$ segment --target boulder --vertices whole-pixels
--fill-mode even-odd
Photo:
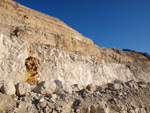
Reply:
[[[7,95],[12,95],[16,93],[16,90],[14,85],[13,82],[9,81],[5,81],[2,87],[2,92]]]
[[[34,90],[34,92],[39,93],[44,95],[49,94],[55,93],[54,92],[56,88],[56,85],[54,81],[42,81],[41,83],[37,85],[37,86]]]
[[[17,82],[17,87],[16,88],[18,97],[19,96],[25,96],[26,94],[27,93],[31,91],[31,89],[30,85],[26,82],[19,82],[18,84]]]

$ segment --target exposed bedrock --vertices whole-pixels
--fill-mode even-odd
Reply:
[[[150,87],[150,55],[146,53],[140,53],[133,50],[126,49],[122,50],[114,48],[101,47],[93,43],[91,39],[87,38],[58,19],[23,6],[18,3],[11,0],[0,0],[0,91],[5,94],[0,93],[0,112],[5,113],[3,112],[9,113],[13,112],[34,113],[40,112],[41,113],[104,113],[149,113],[150,109],[149,105],[150,101],[149,95]],[[37,78],[39,78],[39,82],[37,82]]]
[[[128,57],[133,61],[127,61],[119,62],[126,57],[121,55],[120,55],[111,48],[108,48],[106,52],[103,48],[99,47],[99,49],[104,56],[99,57],[80,52],[75,52],[64,50],[59,49],[49,45],[42,44],[32,43],[20,38],[15,37],[11,37],[4,35],[1,32],[0,37],[0,49],[1,47],[0,56],[0,81],[11,80],[15,83],[22,81],[26,81],[31,84],[36,84],[36,77],[39,76],[41,81],[48,80],[53,80],[53,81],[57,80],[61,81],[64,89],[69,90],[72,84],[78,84],[83,88],[89,84],[101,85],[107,83],[113,82],[115,80],[119,80],[125,82],[133,79],[137,81],[139,80],[150,81],[149,74],[149,66],[148,68],[149,61],[141,60],[136,60],[140,62],[138,64],[133,57]],[[120,60],[116,60],[118,56]]]
[[[11,0],[1,0],[0,3],[0,83],[6,80],[11,80],[15,84],[18,82],[22,82],[26,81],[32,85],[36,84],[36,77],[39,76],[40,82],[48,80],[56,81],[60,81],[62,86],[66,91],[70,92],[69,88],[76,84],[78,84],[80,88],[84,88],[89,84],[101,85],[107,83],[113,82],[115,80],[119,80],[125,82],[131,80],[137,81],[142,80],[148,82],[150,79],[150,62],[148,58],[149,55],[136,52],[137,51],[125,51],[114,48],[101,47],[97,45],[93,44],[92,40],[84,36],[64,23],[58,19],[28,8],[17,3]]]

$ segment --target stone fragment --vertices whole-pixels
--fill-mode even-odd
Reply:
[[[102,90],[102,87],[96,85],[90,84],[88,85],[87,85],[86,89],[92,92],[98,91]]]
[[[122,83],[123,88],[128,89],[129,88],[126,83]]]
[[[51,112],[51,111],[48,106],[47,106],[43,109],[44,113],[48,113]]]
[[[5,81],[3,85],[2,90],[3,93],[8,95],[12,95],[16,93],[16,90],[14,84],[10,81]]]
[[[41,109],[42,109],[47,106],[45,105],[47,104],[45,100],[44,102],[40,102],[39,104]]]
[[[55,107],[53,103],[49,102],[47,103],[49,107],[50,108],[54,108]]]
[[[138,84],[138,86],[142,88],[146,88],[146,82],[144,81],[140,81],[136,83]]]
[[[48,95],[50,96],[50,100],[54,102],[55,102],[57,98],[57,94],[50,94],[52,95]]]
[[[144,84],[139,84],[139,87],[144,88],[146,88],[146,85]]]
[[[107,86],[110,87],[114,87],[114,83],[108,83]]]
[[[90,84],[85,88],[88,90],[92,92],[96,91],[96,86],[92,84]]]
[[[31,91],[30,85],[26,82],[21,82],[17,83],[17,87],[16,88],[18,97],[19,96],[25,96],[26,94],[27,93]]]
[[[39,84],[37,86],[34,90],[34,92],[39,93],[44,95],[49,94],[55,93],[54,92],[56,88],[56,86],[55,82],[51,81],[44,81]]]
[[[123,88],[124,87],[120,84],[122,83],[108,83],[107,86],[108,84],[108,89],[114,89],[118,90]]]
[[[118,90],[123,88],[123,86],[119,83],[115,83],[114,85],[114,89]]]
[[[135,108],[135,113],[138,113],[139,112],[139,108],[137,108],[139,107]]]
[[[135,111],[133,110],[129,110],[129,112],[127,113],[135,113]]]
[[[43,97],[39,99],[39,101],[40,103],[45,101],[44,97]]]
[[[135,81],[131,80],[132,81],[128,81],[126,84],[127,86],[131,88],[138,89],[138,85]]]

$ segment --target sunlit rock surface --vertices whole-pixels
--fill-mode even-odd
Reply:
[[[0,81],[6,81],[4,80],[9,79],[16,83],[22,81],[26,81],[31,84],[36,84],[36,77],[39,76],[41,81],[46,80],[60,80],[63,86],[66,90],[73,84],[80,84],[81,87],[85,87],[86,85],[91,84],[99,85],[107,83],[112,82],[117,79],[124,82],[134,79],[135,81],[142,80],[146,81],[150,81],[150,63],[149,59],[142,54],[135,51],[125,51],[114,48],[107,48],[98,46],[93,44],[92,40],[83,36],[79,33],[65,24],[61,20],[44,14],[21,5],[11,0],[1,0],[0,3],[0,67]]]
[[[122,50],[114,48],[101,47],[94,44],[92,40],[84,36],[75,30],[65,24],[65,23],[58,19],[39,12],[28,8],[17,3],[11,0],[0,0],[0,91],[5,94],[0,93],[0,112],[12,112],[35,113],[39,112],[44,113],[107,113],[126,113],[130,112],[135,113],[150,113],[150,97],[149,93],[150,89],[150,56],[146,53],[141,53],[131,50],[126,49]],[[40,84],[37,86],[37,77],[39,76]],[[54,81],[46,84],[41,84],[45,81]],[[4,84],[11,80],[11,84]],[[4,92],[4,89],[8,89],[8,93]],[[39,88],[41,91],[36,90]],[[11,90],[13,85],[13,90]]]

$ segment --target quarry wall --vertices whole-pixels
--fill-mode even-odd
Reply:
[[[1,0],[0,3],[0,67],[0,81],[12,80],[15,84],[20,81],[26,81],[31,84],[36,84],[36,77],[39,76],[41,81],[46,80],[58,80],[62,82],[63,87],[66,91],[70,92],[69,88],[73,84],[79,84],[80,87],[83,88],[90,84],[100,85],[118,80],[125,82],[131,80],[136,80],[134,81],[142,80],[147,82],[150,81],[150,61],[143,55],[135,51],[125,51],[114,48],[101,47],[97,45],[93,44],[92,40],[84,36],[70,27],[65,24],[65,23],[58,19],[28,8],[17,3],[11,0]]]

